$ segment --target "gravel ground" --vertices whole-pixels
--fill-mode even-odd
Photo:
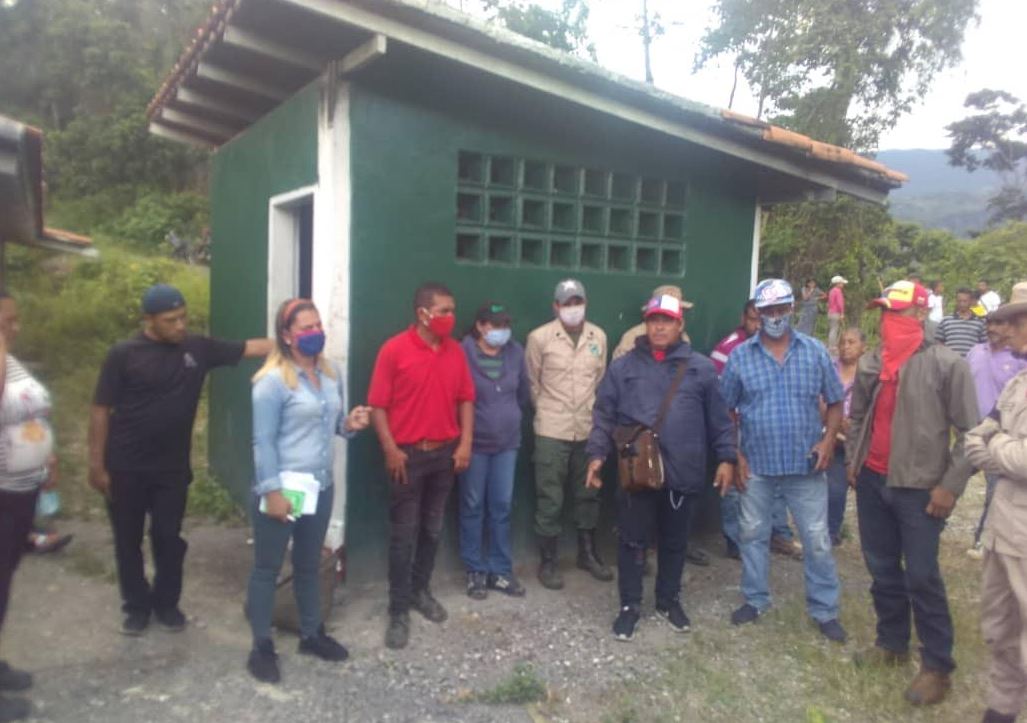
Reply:
[[[385,583],[341,587],[327,628],[350,648],[351,660],[338,666],[295,654],[295,636],[280,631],[277,639],[284,679],[277,687],[255,683],[244,668],[250,640],[241,608],[250,561],[246,529],[193,524],[186,534],[190,542],[183,607],[192,621],[187,631],[175,634],[152,628],[141,639],[118,635],[119,618],[109,530],[99,522],[65,522],[77,538],[65,552],[50,557],[28,557],[16,576],[12,605],[4,630],[4,658],[37,674],[32,697],[39,721],[312,721],[329,720],[436,721],[595,721],[608,716],[610,691],[622,690],[626,682],[664,680],[669,666],[697,651],[707,631],[747,656],[745,639],[728,628],[727,616],[738,603],[739,563],[724,558],[717,537],[702,541],[714,553],[711,567],[687,566],[684,601],[699,637],[677,634],[652,614],[651,578],[647,579],[646,612],[633,644],[617,643],[608,631],[617,607],[615,583],[598,583],[573,567],[569,549],[564,554],[565,591],[541,589],[534,577],[534,560],[525,560],[519,571],[529,595],[518,600],[493,593],[485,602],[470,601],[463,592],[461,575],[452,572],[437,576],[435,594],[451,613],[448,622],[437,626],[413,614],[410,647],[397,653],[384,648]],[[530,705],[486,705],[466,701],[506,680],[520,663],[530,664],[549,692],[549,700]],[[802,602],[803,592],[801,563],[774,556],[772,583],[780,605]],[[850,541],[843,549],[848,561],[844,584],[849,593],[866,590],[868,579],[860,571],[857,545]],[[647,697],[669,695],[666,690],[647,690]]]

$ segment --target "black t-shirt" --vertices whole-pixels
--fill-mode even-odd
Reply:
[[[135,337],[116,344],[109,352],[101,371],[94,397],[94,404],[112,408],[106,452],[106,469],[121,471],[188,471],[190,467],[190,451],[193,422],[207,371],[215,367],[236,364],[242,356],[246,343],[190,335],[180,344],[158,342],[141,333]]]

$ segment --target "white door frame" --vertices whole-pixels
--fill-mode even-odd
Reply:
[[[273,338],[275,333],[275,315],[280,303],[299,294],[299,223],[296,208],[308,202],[314,202],[314,214],[317,214],[316,192],[318,186],[310,185],[271,197],[268,206],[268,255],[267,278],[267,335]]]

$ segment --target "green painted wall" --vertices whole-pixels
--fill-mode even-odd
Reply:
[[[486,297],[507,303],[515,319],[515,336],[522,341],[531,329],[551,318],[550,306],[555,282],[570,274],[582,279],[589,291],[589,318],[606,330],[611,350],[624,330],[639,321],[639,308],[655,285],[675,280],[698,305],[687,321],[696,347],[704,352],[735,324],[749,289],[754,201],[751,170],[732,165],[707,151],[649,134],[611,119],[590,119],[587,125],[572,121],[559,109],[548,109],[537,102],[518,115],[488,110],[499,106],[503,90],[453,96],[444,88],[402,84],[392,82],[353,87],[351,100],[353,217],[352,226],[352,350],[349,385],[351,401],[364,401],[375,354],[384,340],[410,323],[412,292],[424,280],[439,280],[452,287],[458,303],[458,328],[465,328],[475,309]],[[686,217],[687,272],[684,278],[477,266],[455,260],[457,169],[460,150],[537,159],[689,182],[690,192]],[[347,536],[350,569],[356,574],[382,574],[387,547],[387,484],[374,434],[366,433],[350,443]],[[523,552],[531,536],[532,501],[529,443],[520,458],[514,509],[515,546]],[[446,549],[455,553],[455,528],[451,514]]]
[[[211,267],[211,325],[213,334],[233,339],[266,336],[268,201],[273,196],[315,183],[317,178],[317,115],[319,96],[316,82],[251,127],[246,133],[222,147],[213,158],[211,184],[213,255]],[[211,376],[209,444],[210,468],[238,501],[245,503],[252,476],[250,380],[257,363],[245,362],[234,369],[216,372]]]

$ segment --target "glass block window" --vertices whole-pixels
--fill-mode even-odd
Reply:
[[[580,270],[624,274],[684,276],[686,248],[685,230],[687,184],[599,168],[573,166],[534,159],[460,151],[457,168],[455,255],[458,261],[478,265],[493,265],[532,269]]]

